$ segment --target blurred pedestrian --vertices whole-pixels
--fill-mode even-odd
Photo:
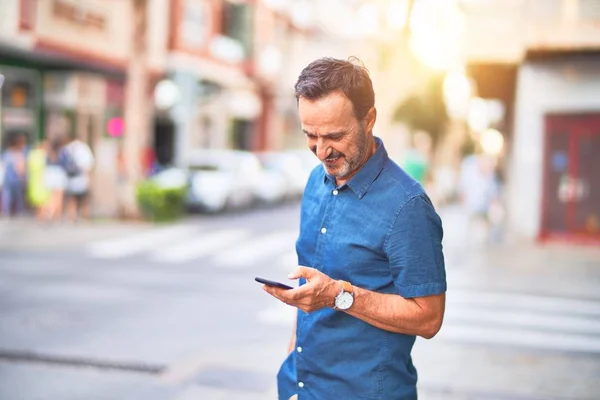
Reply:
[[[421,186],[389,158],[382,140],[374,136],[373,129],[376,119],[372,82],[366,69],[351,61],[324,58],[311,63],[301,73],[295,86],[300,120],[309,148],[323,164],[312,171],[302,199],[300,233],[296,246],[300,266],[288,277],[300,280],[300,287],[288,290],[265,286],[266,291],[283,302],[298,308],[295,331],[290,343],[289,354],[278,374],[279,398],[287,399],[296,394],[301,399],[355,399],[360,398],[417,399],[417,375],[411,359],[411,351],[417,335],[430,339],[440,330],[445,306],[446,279],[443,254],[441,221]]]
[[[46,142],[41,140],[36,147],[29,152],[27,159],[27,168],[28,172],[27,185],[28,186],[27,190],[29,203],[36,211],[36,217],[40,220],[44,220],[46,216],[48,202],[50,198],[50,192],[46,186],[44,177],[45,177],[47,157]]]
[[[64,148],[65,141],[63,135],[57,135],[49,139],[49,144],[47,162],[44,177],[44,183],[46,187],[50,192],[50,197],[47,204],[46,215],[47,219],[51,221],[58,221],[62,220],[64,196],[68,181],[68,176],[67,169],[72,167],[72,162]]]
[[[77,221],[80,217],[89,218],[91,175],[95,160],[92,152],[88,144],[74,137],[70,143],[65,146],[65,150],[68,156],[76,166],[74,173],[68,177],[67,188],[66,192],[67,198],[67,203],[66,207],[67,217],[72,221]]]
[[[26,160],[26,136],[22,133],[18,132],[11,135],[9,139],[8,147],[2,155],[3,170],[2,201],[2,210],[4,215],[8,217],[15,215],[19,216],[23,214],[25,210],[25,191],[27,171]]]
[[[480,152],[465,157],[461,164],[458,189],[463,211],[465,222],[462,224],[464,229],[464,243],[481,245],[488,240],[490,225],[490,213],[495,217],[500,194],[500,188],[496,172],[495,160],[491,157]]]
[[[414,133],[412,137],[412,146],[403,154],[402,167],[408,174],[425,188],[430,173],[429,158],[429,151],[431,144],[431,138],[427,133],[419,131]]]

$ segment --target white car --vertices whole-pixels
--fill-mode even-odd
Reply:
[[[188,208],[211,212],[218,212],[227,209],[235,209],[251,206],[255,200],[256,187],[261,175],[261,166],[259,160],[252,153],[236,150],[202,150],[193,151],[188,160],[189,180],[188,197],[186,203]]]
[[[283,187],[285,199],[296,199],[301,197],[307,182],[308,178],[310,172],[304,167],[301,157],[290,152],[262,152],[257,154],[265,170],[278,174],[282,177],[284,188]]]
[[[314,168],[321,165],[321,163],[315,154],[314,154],[308,149],[289,149],[284,151],[284,153],[293,155],[297,157],[301,160],[302,166],[305,172],[306,176],[306,181],[314,169]]]

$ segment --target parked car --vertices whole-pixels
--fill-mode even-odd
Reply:
[[[301,157],[295,154],[287,152],[262,152],[257,155],[266,171],[270,171],[274,174],[278,174],[283,180],[283,196],[287,199],[296,199],[301,197],[309,175],[309,173],[303,164]]]
[[[292,154],[300,159],[307,178],[315,167],[322,165],[317,157],[317,156],[307,149],[289,149],[284,151],[287,154]]]
[[[188,164],[189,176],[189,190],[186,204],[189,209],[211,212],[218,212],[227,209],[236,209],[251,206],[255,200],[256,187],[261,174],[261,165],[257,158],[252,153],[236,150],[217,150],[213,149],[207,150],[203,149],[194,151],[190,156]]]
[[[257,181],[255,187],[255,195],[258,202],[262,204],[273,204],[281,202],[287,198],[288,192],[288,184],[287,179],[283,172],[270,163],[266,162],[263,156],[263,153],[255,154],[260,163],[260,177]]]

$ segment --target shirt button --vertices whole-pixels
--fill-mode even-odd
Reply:
[[[302,347],[298,346],[300,347],[297,347],[297,352],[301,353],[302,351]]]
[[[302,382],[298,382],[298,386],[301,388],[305,387],[304,386],[304,383]]]
[[[324,226],[321,230],[321,233],[324,234],[328,231],[327,230]]]
[[[335,190],[333,190],[332,194],[335,196],[337,196],[339,192],[337,189]]]

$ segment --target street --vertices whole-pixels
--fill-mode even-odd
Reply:
[[[298,227],[298,204],[212,216],[195,216],[175,225],[115,224],[40,227],[31,221],[1,222],[0,231],[0,400],[74,399],[128,399],[165,400],[276,399],[275,375],[286,351],[295,311],[268,296],[253,279],[257,276],[283,281],[296,264],[294,245]],[[446,317],[441,332],[432,340],[418,339],[412,356],[419,373],[419,390],[421,399],[536,400],[540,399],[597,400],[600,384],[600,250],[562,246],[539,247],[510,242],[490,248],[469,248],[459,239],[460,217],[455,210],[441,212],[444,221],[448,287]]]

